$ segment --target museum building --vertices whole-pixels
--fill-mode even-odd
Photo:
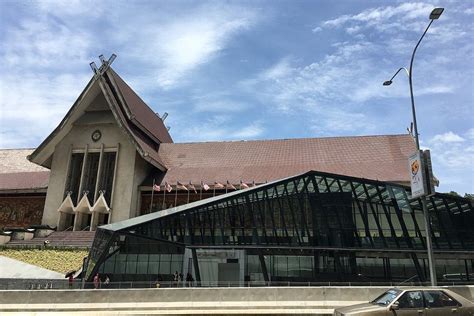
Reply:
[[[56,129],[34,150],[0,150],[0,226],[43,224],[61,230],[97,231],[87,263],[86,277],[90,280],[96,272],[108,274],[115,281],[133,281],[170,280],[176,270],[201,282],[293,281],[382,280],[403,280],[413,276],[425,281],[427,266],[423,218],[419,199],[411,199],[407,159],[416,149],[411,135],[388,135],[218,142],[174,143],[162,116],[155,113],[108,64],[104,62]],[[470,200],[437,193],[429,199],[430,222],[439,278],[457,272],[469,280],[474,270],[474,209]]]

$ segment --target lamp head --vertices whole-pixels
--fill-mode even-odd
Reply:
[[[388,86],[392,84],[392,81],[390,80],[386,81],[382,84],[385,86]]]
[[[432,20],[438,19],[440,17],[444,10],[444,8],[436,8],[434,9],[433,9],[431,13],[429,18]]]

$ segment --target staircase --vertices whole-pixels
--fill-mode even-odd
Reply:
[[[58,232],[54,232],[46,237],[40,237],[34,238],[30,240],[12,240],[5,245],[9,246],[19,247],[26,246],[26,247],[33,246],[60,247],[69,247],[90,248],[94,239],[95,231],[62,231]],[[45,241],[49,241],[46,244]]]

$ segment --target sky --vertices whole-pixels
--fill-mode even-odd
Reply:
[[[169,113],[166,123],[175,142],[185,142],[397,134],[405,134],[412,120],[408,78],[402,71],[388,88],[381,85],[401,67],[408,67],[413,48],[429,22],[429,14],[434,7],[445,7],[445,12],[433,24],[418,49],[413,68],[413,85],[421,147],[431,150],[434,173],[440,181],[439,192],[474,193],[474,1],[352,1],[348,0],[290,1],[106,1],[26,1],[0,0],[0,148],[35,148],[56,127],[91,78],[90,61],[99,64],[98,55],[118,54],[112,66],[156,113]]]

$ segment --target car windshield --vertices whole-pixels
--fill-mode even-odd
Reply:
[[[371,302],[371,303],[381,305],[385,305],[385,306],[391,303],[401,292],[401,290],[393,289],[391,289],[381,295],[372,301]]]

